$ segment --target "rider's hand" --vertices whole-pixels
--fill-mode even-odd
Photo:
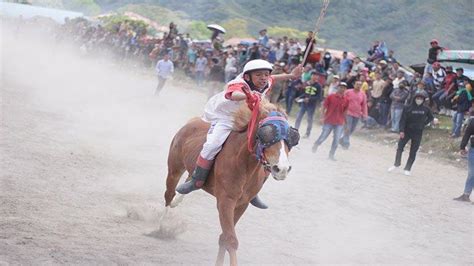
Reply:
[[[294,79],[300,78],[303,72],[303,68],[302,64],[300,64],[294,68],[291,72],[291,76],[292,75]]]
[[[246,101],[249,106],[253,106],[256,103],[261,99],[259,94],[257,93],[251,93],[247,96],[247,100]]]
[[[461,151],[460,149],[460,153],[462,156],[466,156],[467,154],[467,150],[463,149]]]

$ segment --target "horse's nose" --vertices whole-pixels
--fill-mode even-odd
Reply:
[[[272,165],[272,169],[275,173],[279,173],[280,172],[280,168],[276,165],[274,165],[273,167]]]

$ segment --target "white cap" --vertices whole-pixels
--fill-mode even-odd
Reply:
[[[341,78],[337,75],[334,75],[333,78],[335,79],[339,79]]]
[[[269,70],[270,72],[273,70],[273,66],[268,61],[260,59],[256,59],[250,61],[245,64],[243,71],[244,74],[251,71],[258,70]]]

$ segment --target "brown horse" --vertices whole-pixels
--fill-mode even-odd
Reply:
[[[219,239],[219,250],[216,265],[222,265],[224,261],[225,251],[229,252],[231,265],[237,265],[236,251],[238,247],[238,242],[235,230],[235,225],[247,208],[251,199],[255,197],[262,187],[270,171],[276,180],[284,180],[291,168],[287,156],[292,144],[296,145],[299,138],[297,131],[292,128],[288,128],[287,135],[291,135],[292,140],[276,138],[275,127],[260,125],[251,135],[258,143],[263,144],[261,138],[273,140],[265,145],[261,156],[264,160],[258,161],[254,152],[250,152],[247,147],[248,141],[246,132],[251,113],[246,105],[242,105],[235,117],[234,127],[235,131],[231,133],[217,157],[205,185],[202,189],[216,197],[222,233]],[[171,144],[168,159],[168,174],[166,183],[165,202],[166,210],[179,204],[185,195],[181,195],[173,200],[175,196],[175,190],[180,178],[186,170],[189,174],[188,179],[195,168],[196,160],[206,139],[206,135],[210,125],[199,118],[194,118],[178,131]],[[258,122],[266,118],[271,111],[278,111],[274,105],[265,101],[260,104]],[[286,118],[278,117],[287,124]]]

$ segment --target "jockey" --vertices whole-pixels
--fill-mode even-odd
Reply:
[[[215,158],[221,149],[223,144],[233,129],[234,115],[240,107],[241,101],[245,100],[250,105],[267,95],[275,82],[293,78],[294,79],[300,78],[302,71],[302,66],[300,65],[294,68],[291,74],[270,75],[273,69],[271,64],[265,60],[257,59],[246,63],[242,72],[233,80],[228,83],[225,90],[215,95],[207,102],[202,119],[211,124],[207,137],[196,163],[196,167],[192,175],[192,179],[178,186],[176,191],[181,194],[187,194],[202,187],[206,180],[213,164]],[[261,208],[267,208],[264,204],[258,200],[258,196],[252,200],[252,204]],[[242,89],[251,92],[248,98]]]

